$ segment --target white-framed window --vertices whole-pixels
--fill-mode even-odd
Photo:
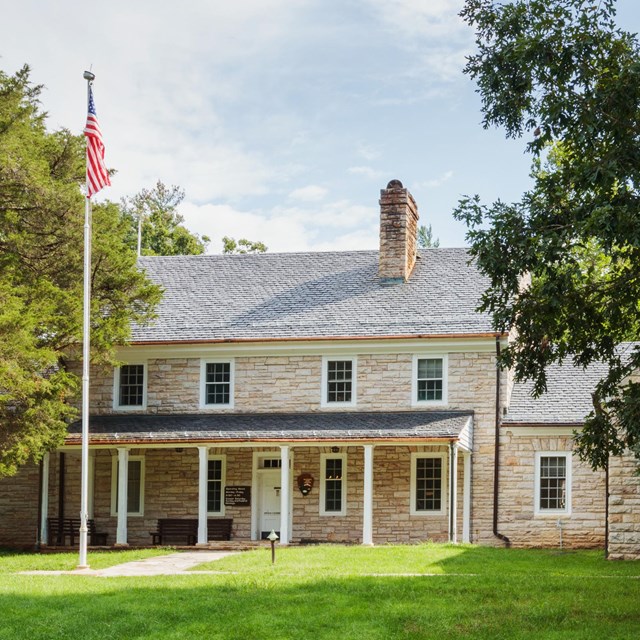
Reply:
[[[128,456],[128,471],[127,512],[128,516],[142,516],[144,513],[144,493],[145,471],[145,461],[144,456]],[[115,455],[112,459],[111,505],[111,515],[116,516],[118,512],[118,478],[119,464],[118,459]]]
[[[413,356],[412,373],[412,406],[437,405],[446,405],[448,401],[448,386],[447,382],[448,372],[448,359],[446,354],[417,354]]]
[[[121,365],[115,369],[114,380],[113,407],[117,410],[145,410],[147,402],[147,367],[145,363],[131,363]]]
[[[563,514],[567,515],[571,513],[571,464],[572,456],[571,452],[555,451],[551,452],[535,452],[535,486],[534,497],[535,501],[534,514],[539,515],[550,515]]]
[[[346,515],[347,479],[347,458],[346,454],[338,454],[330,453],[321,455],[320,511],[320,515],[329,516],[335,515],[340,516]]]
[[[233,359],[228,360],[201,360],[201,375],[200,404],[201,408],[233,408],[234,404],[234,391],[235,363]]]
[[[322,388],[321,407],[343,407],[356,405],[357,391],[357,357],[330,357],[324,356],[322,362],[322,371],[321,380]]]
[[[410,515],[442,515],[446,513],[447,497],[447,454],[443,452],[413,452],[411,458]]]
[[[226,478],[226,458],[223,456],[209,456],[208,461],[207,496],[207,509],[208,515],[224,515],[224,490]]]

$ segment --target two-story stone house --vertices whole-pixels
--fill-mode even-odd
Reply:
[[[282,542],[339,541],[367,544],[445,540],[526,546],[558,545],[603,546],[605,539],[606,503],[604,474],[592,472],[571,455],[571,433],[586,413],[583,395],[558,389],[559,405],[538,405],[495,364],[508,336],[495,333],[488,316],[475,311],[485,284],[464,249],[416,249],[418,214],[414,199],[397,180],[381,191],[380,251],[140,258],[140,265],[165,291],[156,322],[134,328],[132,343],[118,350],[119,368],[91,370],[90,515],[112,544],[147,545],[159,518],[198,518],[198,544],[207,544],[210,520],[231,518],[233,540],[257,540],[276,529]],[[24,468],[16,478],[0,481],[0,515],[0,544],[27,545],[46,540],[47,517],[78,516],[80,489],[80,426],[73,424],[64,447],[46,457],[40,468]]]

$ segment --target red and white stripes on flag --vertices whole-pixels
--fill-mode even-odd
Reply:
[[[86,160],[87,168],[87,198],[90,198],[104,187],[111,185],[107,169],[104,162],[104,153],[105,149],[100,128],[97,119],[92,89],[89,85],[89,98],[87,119],[84,133],[87,139],[87,156]]]

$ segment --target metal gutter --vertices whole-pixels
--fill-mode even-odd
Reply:
[[[411,334],[364,336],[314,336],[243,338],[195,339],[179,340],[136,340],[129,342],[127,346],[155,346],[197,344],[219,344],[252,343],[293,342],[357,341],[401,340],[414,339],[463,339],[496,338],[505,337],[507,333],[489,332],[484,333],[444,334]]]

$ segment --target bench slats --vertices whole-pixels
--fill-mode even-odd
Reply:
[[[56,518],[47,518],[47,539],[48,545],[64,544],[66,538],[69,538],[69,545],[74,546],[77,539],[79,539],[81,519],[67,518],[62,519]],[[107,533],[97,532],[94,519],[88,519],[87,524],[89,543],[93,546],[105,546],[107,543]]]
[[[185,538],[187,545],[196,545],[198,534],[198,520],[186,518],[159,518],[156,532],[150,532],[152,539],[152,544],[157,545],[166,544],[167,540],[172,540],[176,538]],[[208,533],[208,540],[231,540],[232,519],[217,519],[209,519],[207,523]]]

